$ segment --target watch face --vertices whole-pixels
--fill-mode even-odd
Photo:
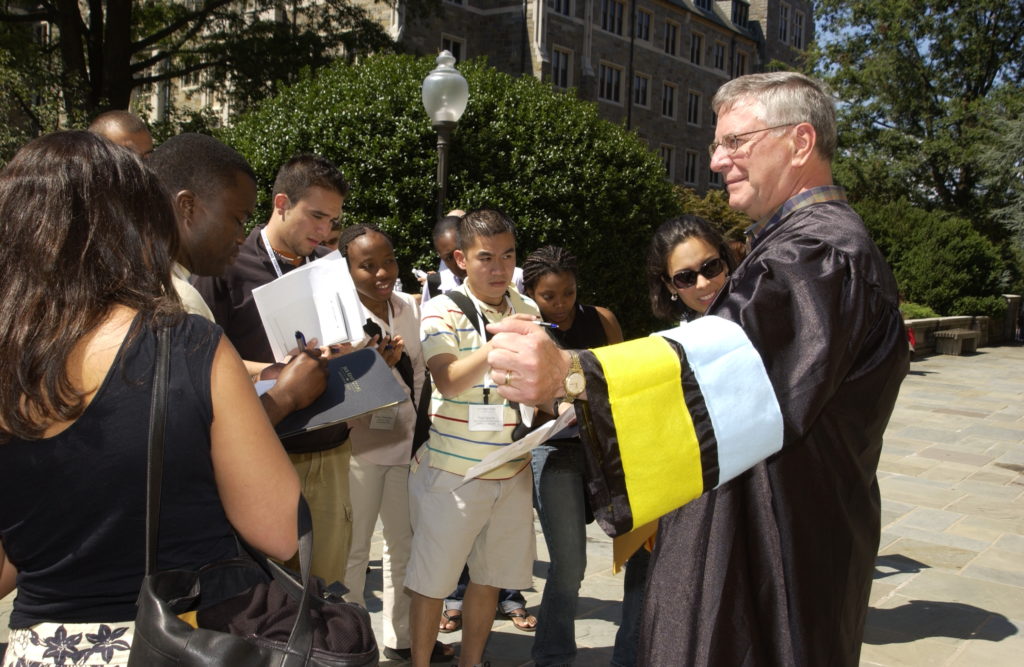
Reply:
[[[584,375],[578,372],[575,372],[568,375],[565,379],[564,385],[567,392],[568,393],[574,396],[582,393],[585,388],[585,380]]]

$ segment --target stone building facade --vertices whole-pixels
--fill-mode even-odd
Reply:
[[[428,55],[447,48],[459,60],[486,55],[490,64],[507,73],[532,75],[561,89],[575,89],[580,98],[596,102],[601,116],[632,129],[662,156],[670,180],[703,191],[721,183],[709,169],[708,144],[712,141],[715,121],[709,103],[719,85],[738,75],[761,71],[773,60],[793,64],[814,35],[810,0],[527,0],[444,0],[439,16],[405,22],[401,1],[388,18],[391,34],[407,52]]]

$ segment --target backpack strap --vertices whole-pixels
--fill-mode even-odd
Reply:
[[[441,274],[437,272],[427,274],[426,284],[427,292],[430,298],[433,298],[441,294]]]

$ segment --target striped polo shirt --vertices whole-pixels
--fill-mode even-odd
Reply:
[[[484,405],[484,375],[466,392],[446,399],[434,386],[430,410],[431,427],[429,440],[425,445],[430,452],[429,466],[460,475],[497,448],[512,442],[512,431],[516,424],[516,413],[496,390],[496,386],[487,375],[489,391],[488,404],[504,404],[504,429],[500,431],[469,431],[469,405]],[[476,315],[466,316],[446,294],[431,299],[422,307],[421,338],[423,357],[426,362],[439,354],[450,354],[461,359],[480,348],[486,341],[478,329]],[[487,305],[475,298],[464,282],[456,290],[469,296],[489,322],[497,322],[514,313],[540,314],[535,302],[510,287],[503,305],[496,307]],[[515,459],[483,475],[481,479],[501,480],[512,477],[529,464],[530,457],[526,456]]]

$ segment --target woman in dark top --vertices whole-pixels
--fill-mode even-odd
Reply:
[[[158,567],[192,569],[236,554],[234,531],[271,556],[286,558],[295,551],[298,480],[257,398],[240,359],[215,325],[184,313],[171,283],[171,264],[177,245],[177,228],[168,197],[153,174],[132,153],[88,132],[59,132],[27,144],[0,173],[0,259],[6,275],[0,283],[0,359],[4,359],[5,381],[0,384],[0,597],[17,587],[5,665],[125,664],[132,635],[136,600],[144,571],[147,435],[157,329],[170,329],[171,355]]]
[[[550,442],[535,449],[532,460],[535,490],[535,500],[550,558],[550,564],[539,613],[540,619],[531,657],[538,667],[571,664],[576,656],[575,627],[574,623],[579,589],[586,567],[586,525],[587,507],[584,492],[584,460],[581,443],[577,440]],[[529,255],[523,266],[524,286],[527,294],[537,302],[544,320],[559,325],[549,333],[565,348],[580,349],[622,342],[622,332],[615,316],[605,308],[578,304],[577,299],[577,259],[562,247],[546,246]]]

